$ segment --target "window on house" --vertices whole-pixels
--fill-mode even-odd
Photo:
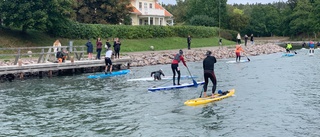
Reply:
[[[139,19],[139,25],[142,25],[142,21],[143,23],[142,19]]]
[[[148,7],[147,3],[144,3],[144,8],[147,9]]]
[[[139,2],[139,9],[142,9],[142,2]]]
[[[151,9],[153,8],[153,7],[151,2],[149,5],[150,10]]]

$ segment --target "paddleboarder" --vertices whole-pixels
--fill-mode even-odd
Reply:
[[[204,93],[204,97],[207,97],[207,94],[206,93],[209,80],[209,77],[212,83],[213,83],[212,90],[212,98],[214,97],[214,93],[216,89],[217,82],[216,77],[214,71],[214,63],[216,63],[217,62],[215,57],[210,55],[213,53],[211,51],[207,51],[206,54],[207,57],[203,60],[204,77],[205,82],[203,88]]]
[[[112,51],[110,47],[109,47],[106,52],[105,59],[105,65],[106,63],[105,70],[105,74],[109,73],[108,72],[108,68],[110,64],[110,68],[109,72],[112,73],[112,60],[111,62]]]
[[[183,56],[183,52],[180,48],[179,53],[176,54],[172,62],[171,66],[173,74],[173,85],[176,85],[175,81],[176,71],[178,75],[178,85],[182,85],[180,83],[180,75],[181,77],[180,69],[178,65],[181,60],[182,62],[186,68],[187,66]]]
[[[241,52],[244,52],[241,46],[242,45],[236,45],[236,51],[235,49],[236,57],[236,62],[238,62],[238,58],[240,63],[241,56]]]
[[[292,44],[290,43],[288,43],[286,47],[286,52],[289,53],[290,53],[290,51],[292,48]]]
[[[311,40],[310,39],[309,46],[309,54],[312,54],[310,55],[314,54],[314,48],[315,46],[313,41]]]
[[[165,75],[162,70],[161,68],[160,70],[151,72],[151,77],[154,76],[154,80],[161,80],[161,75],[165,76]]]

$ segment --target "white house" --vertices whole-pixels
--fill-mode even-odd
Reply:
[[[133,11],[131,13],[132,25],[160,25],[162,26],[171,25],[169,26],[173,25],[173,15],[170,13],[165,9],[158,3],[158,0],[131,0],[131,6],[133,7]]]

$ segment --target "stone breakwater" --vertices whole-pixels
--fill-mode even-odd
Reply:
[[[132,59],[132,63],[129,65],[132,67],[163,64],[171,64],[172,60],[173,59],[175,54],[177,54],[179,50],[170,50],[166,51],[154,51],[138,52],[128,53],[122,56],[128,56]],[[208,50],[212,51],[212,55],[216,57],[217,59],[228,58],[235,58],[235,46],[232,47],[228,46],[230,47],[223,46],[225,47],[212,47],[194,48],[190,50],[183,50],[185,59],[188,62],[192,62],[201,61],[206,57],[205,54]],[[270,43],[265,44],[250,46],[244,47],[246,46],[242,46],[247,56],[254,56],[264,54],[268,54],[280,52],[284,52],[285,50],[284,48],[277,45]],[[30,59],[26,58],[26,59],[22,58],[21,61],[22,61],[22,65],[35,64],[37,63],[37,59]],[[13,65],[13,61],[11,60],[0,60],[0,66],[9,66]]]
[[[174,50],[170,51],[160,51],[154,52],[138,53],[134,53],[128,56],[132,59],[132,63],[129,65],[133,67],[142,66],[152,65],[165,64],[171,64],[172,60],[174,57],[174,55],[178,53],[178,50]],[[212,51],[212,55],[216,57],[217,59],[230,58],[234,58],[236,57],[235,52],[235,46],[233,47],[211,47],[188,50],[184,50],[184,56],[186,61],[188,62],[192,62],[201,61],[206,57],[205,53],[209,50]],[[280,52],[284,52],[285,50],[284,48],[274,44],[269,43],[267,44],[250,46],[244,47],[246,46],[242,46],[244,51],[247,56],[254,56],[264,54],[268,54]]]

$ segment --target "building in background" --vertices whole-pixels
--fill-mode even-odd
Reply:
[[[158,0],[131,0],[131,4],[133,8],[133,10],[131,13],[132,25],[155,25],[168,26],[166,25],[172,26],[173,24],[173,15],[170,13],[165,9],[158,3]]]

